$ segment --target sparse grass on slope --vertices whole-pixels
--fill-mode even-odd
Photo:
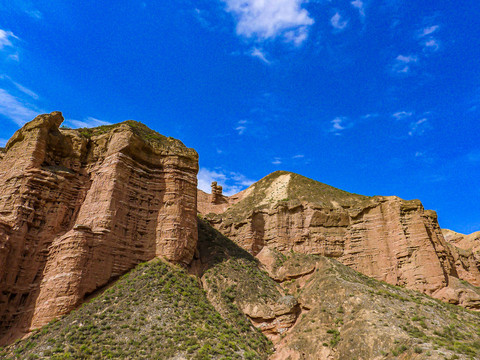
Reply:
[[[202,278],[209,297],[218,310],[227,318],[244,326],[252,326],[241,310],[249,307],[266,308],[272,308],[283,295],[280,288],[276,283],[265,271],[260,269],[258,260],[209,225],[206,221],[200,220],[198,224],[199,228],[199,247],[201,260],[208,265]]]
[[[207,299],[205,293],[199,286],[196,278],[189,275],[183,270],[172,266],[157,259],[139,266],[116,282],[113,286],[76,311],[63,318],[44,327],[28,339],[17,343],[8,349],[8,355],[4,354],[8,359],[171,359],[175,358],[200,359],[264,359],[267,352],[268,342],[266,338],[251,326],[241,323],[228,322],[217,312]]]
[[[317,359],[316,354],[327,353],[334,359],[350,360],[393,359],[480,359],[480,314],[457,306],[444,303],[423,294],[375,280],[359,273],[333,259],[312,255],[290,253],[276,255],[277,263],[273,268],[273,273],[302,274],[302,267],[306,268],[316,262],[316,272],[307,276],[295,277],[282,283],[285,288],[298,298],[305,311],[295,326],[287,335],[280,347],[288,349],[299,349],[309,359]]]
[[[263,178],[251,186],[247,192],[248,195],[238,202],[230,207],[219,217],[209,213],[209,218],[214,219],[217,217],[222,218],[227,222],[232,222],[240,221],[247,218],[250,213],[263,209],[274,207],[277,204],[282,203],[291,206],[297,205],[304,201],[324,207],[331,208],[335,206],[351,207],[370,199],[366,196],[350,193],[322,183],[305,177],[301,175],[285,171],[276,171]],[[288,183],[278,185],[284,188],[279,193],[286,194],[286,196],[281,198],[270,197],[268,194],[275,182],[280,176],[290,176]]]

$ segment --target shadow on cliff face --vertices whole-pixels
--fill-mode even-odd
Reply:
[[[197,252],[193,261],[190,267],[191,272],[200,277],[209,269],[231,258],[238,259],[243,259],[256,265],[260,264],[258,260],[245,250],[223,235],[215,229],[205,220],[198,218],[197,220],[198,232],[198,237]]]

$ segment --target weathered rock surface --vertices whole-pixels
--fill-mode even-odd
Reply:
[[[455,266],[460,278],[476,286],[480,286],[480,232],[476,232],[468,235],[461,234],[447,229],[442,229],[443,234],[450,247],[451,252],[454,257]]]
[[[93,129],[71,130],[58,128],[63,120],[62,113],[56,112],[39,116],[15,133],[6,146],[0,165],[0,337],[5,342],[33,328],[39,327],[76,307],[89,294],[143,261],[158,257],[174,262],[188,264],[193,257],[197,240],[196,205],[196,174],[198,170],[198,156],[194,150],[186,148],[180,141],[160,135],[133,121]]]
[[[262,331],[265,336],[274,343],[279,342],[281,338],[295,323],[300,313],[300,307],[295,297],[284,293],[281,287],[264,271],[259,268],[260,264],[257,259],[212,228],[204,220],[198,220],[199,240],[198,253],[190,267],[191,271],[200,277],[204,288],[210,301],[220,313],[228,317],[231,313],[244,314],[255,327]],[[235,322],[239,320],[231,319]]]
[[[446,241],[439,226],[435,212],[424,209],[419,200],[406,201],[394,196],[381,196],[369,197],[345,192],[292,173],[279,171],[269,175],[246,190],[225,211],[207,215],[208,220],[215,228],[254,255],[259,254],[265,247],[285,253],[292,251],[305,254],[317,254],[335,258],[344,264],[366,275],[395,285],[399,285],[471,308],[479,308],[480,295],[462,283],[453,279],[462,279],[477,285],[480,280],[478,262],[474,264],[471,256],[466,264]]]
[[[29,338],[0,350],[0,357],[25,359],[36,356],[43,359],[112,357],[116,359],[149,358],[188,359],[194,358],[211,359],[223,358],[276,360],[291,359],[301,360],[444,359],[480,359],[480,314],[436,300],[421,293],[374,280],[361,274],[331,258],[321,256],[279,251],[265,247],[255,258],[200,219],[198,249],[188,270],[201,278],[186,275],[185,270],[157,259],[141,265],[102,291],[78,310],[32,333]],[[260,332],[256,331],[252,323],[274,342],[275,349]]]
[[[367,277],[341,264],[333,259],[320,256],[291,253],[283,254],[275,250],[270,250],[261,255],[269,259],[269,273],[278,279],[285,278],[280,283],[283,288],[296,298],[301,307],[302,313],[295,324],[276,345],[276,352],[268,359],[273,360],[293,359],[297,360],[332,359],[350,360],[395,359],[431,359],[456,358],[460,359],[477,358],[480,354],[477,347],[479,336],[476,331],[479,327],[479,314],[435,300],[417,292],[394,286]],[[314,272],[308,272],[312,267]]]

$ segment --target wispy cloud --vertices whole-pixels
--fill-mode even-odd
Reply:
[[[395,73],[401,74],[405,74],[409,73],[411,69],[411,65],[417,63],[419,58],[415,55],[398,55],[395,60],[393,65],[392,70]]]
[[[401,111],[400,111],[393,114],[391,115],[397,120],[402,120],[408,118],[410,118],[413,114],[413,112]]]
[[[24,94],[36,100],[40,99],[38,94],[37,94],[33,91],[19,83],[15,81],[9,76],[4,74],[5,75],[0,74],[0,80],[6,80],[18,90]]]
[[[20,12],[27,15],[35,20],[41,20],[43,17],[43,13],[35,7],[31,0],[12,0],[9,4],[13,11]],[[38,0],[37,3],[39,3]]]
[[[202,9],[195,8],[194,11],[194,15],[196,19],[197,19],[201,26],[207,29],[210,29],[211,27],[211,26],[210,22],[206,19],[205,15],[205,11],[201,10]],[[146,7],[146,4],[145,5]]]
[[[366,119],[375,118],[380,116],[380,114],[376,113],[368,113],[370,114],[366,114],[362,116],[361,115],[361,119]]]
[[[329,132],[333,133],[338,136],[340,136],[343,131],[353,126],[353,123],[349,122],[347,118],[345,117],[337,117],[331,121],[330,122],[331,126]]]
[[[426,129],[427,127],[428,129],[428,119],[426,118],[422,118],[410,124],[410,130],[408,134],[411,136],[418,135],[423,135]]]
[[[18,62],[20,60],[18,52],[13,54],[8,55],[8,59],[10,59],[10,60]]]
[[[272,164],[277,165],[283,164],[282,163],[282,161],[280,157],[275,157],[273,161],[272,160]]]
[[[39,10],[35,9],[30,9],[32,10],[27,10],[26,13],[31,17],[35,19],[40,20],[43,18],[43,15]]]
[[[6,90],[0,88],[0,114],[12,121],[19,126],[23,126],[27,122],[35,118],[38,114],[44,112],[39,110],[33,105],[26,102],[21,99],[16,97],[11,94]]]
[[[250,55],[259,59],[265,63],[270,65],[270,61],[267,59],[266,54],[263,49],[262,49],[255,47],[250,51]]]
[[[222,169],[210,170],[206,168],[200,168],[198,175],[198,188],[210,194],[211,188],[211,184],[214,180],[221,186],[223,187],[223,194],[229,196],[235,194],[249,186],[255,182],[249,179],[241,173],[235,172],[229,172]]]
[[[11,32],[12,31],[8,31],[1,29],[0,30],[0,50],[1,50],[6,47],[12,47],[13,45],[12,40],[14,39],[18,39],[16,40],[20,39]]]
[[[426,27],[419,31],[419,37],[424,37],[434,33],[435,32],[439,29],[439,27],[438,25],[434,25],[432,26]]]
[[[478,151],[473,151],[467,154],[467,159],[469,162],[476,163],[480,163],[480,150],[476,150]]]
[[[101,120],[91,117],[86,117],[86,118],[80,121],[81,120],[75,120],[69,119],[65,121],[65,124],[71,125],[76,128],[87,128],[96,127],[104,125],[111,125],[111,123],[106,121]]]
[[[438,39],[434,37],[434,34],[440,29],[440,25],[434,25],[423,28],[417,32],[417,37],[424,49],[424,52],[435,52],[439,50],[441,44]]]
[[[38,94],[22,85],[14,81],[12,81],[12,82],[17,89],[23,93],[36,100],[40,99],[39,98]]]
[[[298,154],[293,156],[292,155],[292,159],[300,159],[305,157],[306,156],[302,154]]]
[[[336,12],[332,17],[330,20],[331,25],[336,29],[339,30],[343,30],[348,24],[348,20],[342,20],[342,15],[341,17],[340,13]]]
[[[306,39],[308,31],[308,27],[312,25],[314,21],[306,10],[302,6],[305,0],[277,0],[273,1],[259,0],[222,0],[226,5],[226,11],[231,13],[235,16],[237,23],[236,31],[238,35],[259,40],[274,39],[278,37],[283,36],[285,40],[298,45]]]
[[[435,52],[439,50],[440,48],[440,41],[434,38],[429,38],[423,42],[424,50],[424,51]]]
[[[247,126],[246,126],[248,122],[247,120],[239,120],[237,124],[235,128],[235,129],[238,133],[238,135],[243,135],[247,128]]]
[[[307,39],[308,35],[308,31],[307,27],[300,27],[294,30],[286,31],[284,34],[284,38],[287,42],[292,43],[296,46],[299,46]]]
[[[365,16],[365,5],[363,1],[359,0],[354,0],[356,1],[352,1],[351,4],[354,8],[358,9],[360,15],[363,19]]]

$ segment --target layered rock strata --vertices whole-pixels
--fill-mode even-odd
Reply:
[[[291,251],[306,254],[317,254],[335,258],[344,264],[366,275],[395,285],[399,285],[472,308],[480,308],[480,295],[478,291],[463,285],[454,279],[463,279],[475,284],[480,280],[478,265],[471,262],[465,264],[455,259],[455,253],[445,239],[440,228],[434,211],[425,210],[419,200],[406,201],[394,196],[381,196],[369,197],[348,193],[292,173],[276,172],[261,180],[244,191],[240,199],[221,213],[207,215],[208,220],[218,230],[254,255],[260,253],[265,247],[286,253]],[[457,295],[451,296],[452,291]]]
[[[37,328],[78,306],[86,296],[132,268],[140,262],[159,257],[177,263],[188,264],[193,257],[197,240],[196,213],[196,176],[198,169],[198,156],[194,150],[186,148],[180,141],[157,134],[141,124],[133,121],[92,129],[71,130],[58,128],[63,120],[62,113],[55,112],[39,116],[16,132],[4,150],[0,166],[0,335],[3,343],[33,328]]]

